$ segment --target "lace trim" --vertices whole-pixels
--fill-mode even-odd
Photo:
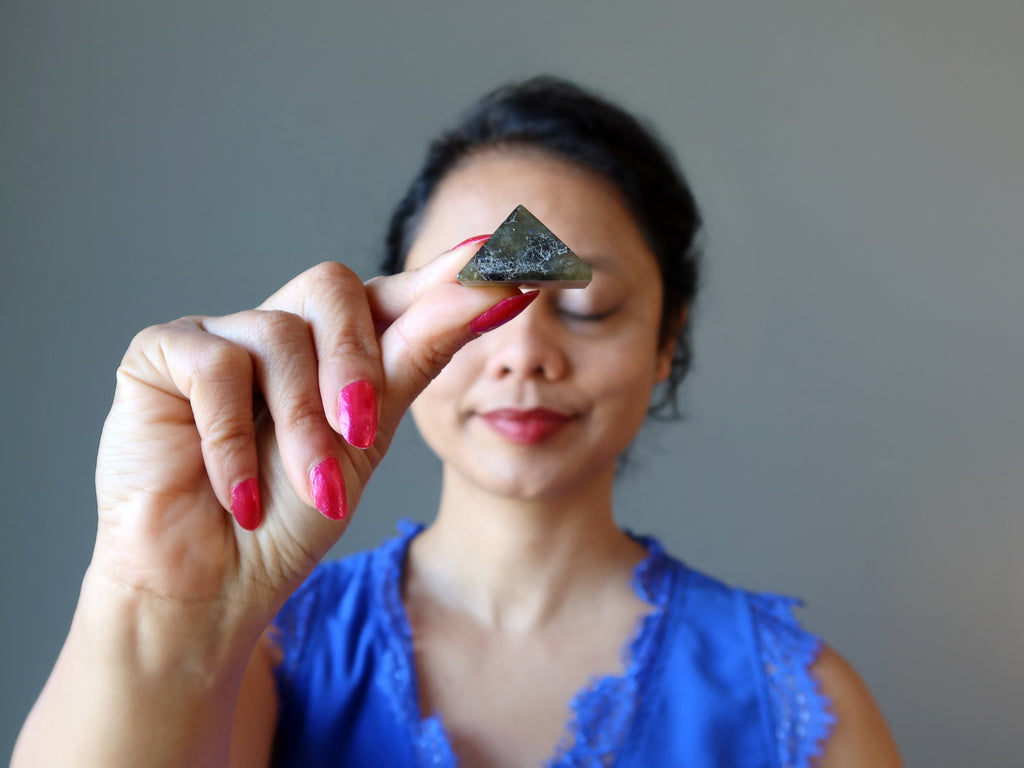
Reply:
[[[672,574],[660,543],[650,538],[636,538],[647,550],[647,555],[634,571],[633,586],[637,596],[653,606],[653,610],[641,618],[631,640],[622,651],[623,675],[597,677],[576,695],[570,703],[572,718],[548,768],[584,766],[611,766],[624,743],[637,714],[641,695],[655,672],[658,653],[663,635],[664,618],[673,583]]]
[[[623,652],[624,676],[600,676],[575,695],[570,705],[572,717],[554,756],[546,765],[550,768],[612,765],[633,721],[640,695],[653,673],[672,583],[671,571],[661,545],[653,539],[637,538],[649,553],[634,571],[634,587],[639,597],[654,606],[654,610],[641,619],[634,636]],[[438,768],[456,765],[456,759],[439,717],[434,715],[424,718],[420,716],[413,664],[414,652],[412,633],[400,594],[400,576],[410,541],[424,526],[403,520],[399,524],[400,536],[384,546],[374,564],[376,582],[388,627],[389,644],[384,658],[385,672],[378,678],[395,714],[413,736],[414,746],[419,764]]]
[[[382,604],[384,620],[387,624],[387,647],[382,659],[383,673],[377,679],[387,698],[395,715],[411,735],[417,761],[422,767],[445,768],[456,765],[456,759],[438,716],[421,717],[413,663],[414,655],[412,631],[401,599],[400,584],[407,550],[412,539],[424,526],[404,520],[399,522],[400,537],[387,542],[373,561],[375,587]]]
[[[572,716],[547,768],[613,765],[640,710],[644,690],[658,674],[657,661],[665,632],[665,618],[675,582],[673,564],[658,541],[648,538],[636,538],[649,552],[634,572],[634,588],[638,596],[655,608],[641,619],[634,636],[623,650],[624,675],[598,677],[575,695],[570,705]],[[800,601],[775,595],[749,594],[751,613],[766,680],[780,768],[811,768],[818,759],[836,721],[810,669],[821,650],[820,640],[800,627],[791,610]],[[386,642],[382,673],[377,679],[399,721],[405,725],[412,738],[418,764],[435,768],[456,766],[456,758],[439,716],[421,717],[415,676],[413,637],[399,589],[409,542],[424,526],[403,520],[399,525],[400,536],[382,547],[373,563],[376,590],[382,609]],[[305,599],[299,611],[306,616],[312,606]]]
[[[818,681],[811,673],[811,667],[820,653],[821,643],[818,638],[802,629],[792,614],[793,607],[802,604],[797,599],[774,595],[751,595],[751,612],[766,676],[780,768],[811,768],[822,755],[822,751],[836,721],[827,698],[821,691]]]

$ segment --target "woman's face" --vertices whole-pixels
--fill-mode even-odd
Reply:
[[[612,481],[619,455],[629,446],[645,419],[653,386],[668,375],[673,345],[658,345],[663,291],[658,265],[615,186],[593,172],[543,153],[529,150],[497,150],[484,153],[453,170],[440,184],[426,210],[406,266],[418,267],[465,238],[493,231],[519,203],[526,206],[593,269],[593,280],[586,289],[546,290],[518,318],[466,345],[412,405],[412,412],[423,438],[444,463],[446,472],[490,492],[521,498],[549,498]]]

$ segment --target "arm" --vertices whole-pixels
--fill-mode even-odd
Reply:
[[[97,464],[98,531],[93,555],[63,650],[20,735],[12,759],[13,767],[228,766],[233,743],[240,763],[266,764],[276,712],[271,658],[259,640],[285,601],[344,532],[364,486],[381,459],[409,404],[460,347],[476,336],[469,323],[517,289],[461,287],[454,277],[472,249],[460,246],[419,269],[364,284],[342,264],[322,264],[297,277],[254,310],[223,317],[190,317],[142,331],[133,341],[118,371],[114,402],[104,426]],[[345,390],[352,382],[370,382],[375,430],[350,431]],[[360,398],[361,427],[367,427],[369,406]]]
[[[244,659],[232,658],[182,625],[178,637],[171,637],[167,625],[129,594],[117,605],[112,598],[117,594],[96,583],[103,580],[91,571],[86,577],[70,631],[52,673],[23,727],[13,754],[11,767],[34,766],[223,765],[232,710],[243,678]]]
[[[243,679],[231,733],[231,768],[264,768],[270,765],[279,705],[274,674],[279,655],[269,640],[266,634],[251,658]]]
[[[837,721],[826,746],[819,768],[860,768],[867,765],[873,768],[900,768],[902,764],[896,744],[883,717],[866,686],[852,666],[837,651],[825,646],[811,671],[819,681],[823,692],[830,700]]]
[[[174,753],[168,764],[225,766],[224,756],[230,751],[231,768],[258,768],[270,765],[278,708],[273,669],[278,657],[269,640],[262,639],[246,665],[235,678],[211,665],[214,674],[204,681],[201,674],[181,675],[188,665],[177,663],[163,675],[159,670],[143,670],[124,657],[113,665],[97,664],[95,654],[85,652],[84,635],[88,634],[76,618],[64,648],[47,685],[25,725],[11,765],[159,765],[158,756]],[[62,721],[59,738],[46,738],[47,719]],[[193,747],[192,753],[181,749],[181,741]],[[82,708],[81,702],[89,702],[91,709]]]

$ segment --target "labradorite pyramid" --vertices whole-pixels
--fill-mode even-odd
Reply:
[[[580,288],[590,283],[592,276],[590,268],[529,211],[520,204],[497,229],[458,274],[458,280],[465,285],[512,284],[530,287]]]

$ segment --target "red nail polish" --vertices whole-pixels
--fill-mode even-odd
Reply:
[[[481,244],[487,241],[492,236],[489,234],[484,234],[471,237],[461,242],[452,248],[451,248],[449,252],[465,246],[476,244]]]
[[[470,330],[476,334],[482,334],[495,329],[512,319],[528,307],[538,295],[540,291],[533,291],[528,293],[522,293],[505,299],[484,312],[471,321]]]
[[[340,432],[352,446],[365,449],[372,445],[375,439],[378,423],[377,398],[373,385],[369,381],[361,380],[352,383],[343,388],[339,394],[338,403],[338,420]]]
[[[310,473],[310,483],[312,495],[316,508],[326,517],[333,520],[342,520],[346,516],[347,510],[346,492],[340,464],[335,457],[328,457],[315,466]]]
[[[249,478],[234,485],[231,490],[231,506],[233,515],[240,526],[246,530],[255,530],[261,522],[262,512],[259,486],[257,478]]]

